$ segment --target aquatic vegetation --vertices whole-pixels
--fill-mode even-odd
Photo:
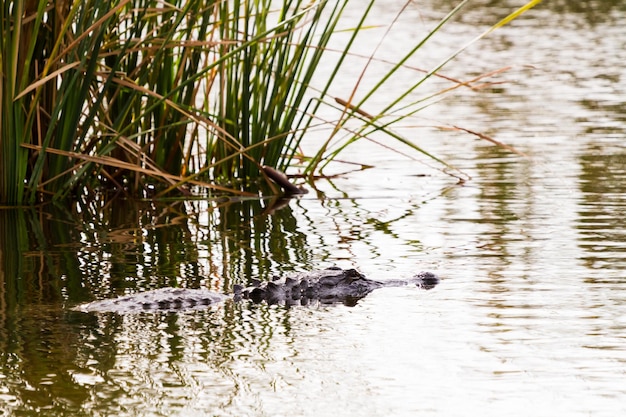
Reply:
[[[352,53],[353,42],[369,27],[365,24],[375,0],[359,5],[359,24],[348,29],[341,27],[342,15],[350,0],[217,1],[197,0],[162,2],[147,0],[122,0],[113,3],[101,0],[51,2],[43,0],[12,0],[3,2],[0,18],[1,81],[0,86],[0,203],[24,204],[110,189],[134,196],[162,195],[177,190],[186,194],[193,185],[213,193],[246,193],[246,182],[265,177],[261,168],[264,164],[284,171],[298,160],[305,174],[312,175],[352,143],[376,130],[436,160],[435,156],[393,131],[392,124],[418,112],[424,103],[405,104],[403,100],[464,48],[422,75],[375,116],[363,110],[366,103],[398,69],[469,1],[462,1],[425,37],[419,41],[368,91],[360,92],[358,101],[354,98],[361,80],[356,80],[351,98],[332,97],[331,88]],[[321,124],[331,125],[331,133],[313,156],[302,155],[299,144],[311,127]],[[512,20],[540,1],[529,1],[476,39]],[[341,52],[334,51],[327,46],[337,33],[349,34]],[[311,89],[311,82],[324,61],[326,75],[321,88]],[[319,117],[320,108],[334,108],[338,115],[333,121]],[[333,140],[340,131],[350,133],[337,142]],[[358,121],[357,127],[347,127],[347,121]],[[389,121],[382,115],[394,115]]]

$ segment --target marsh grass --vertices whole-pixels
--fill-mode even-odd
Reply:
[[[112,190],[138,197],[155,188],[159,196],[177,190],[185,194],[194,185],[210,192],[246,194],[249,183],[262,176],[262,164],[286,170],[295,160],[304,161],[303,172],[312,176],[353,142],[379,131],[443,164],[435,156],[393,131],[393,124],[420,111],[424,102],[405,103],[405,99],[465,48],[421,76],[420,80],[392,99],[387,107],[374,116],[364,111],[368,100],[444,25],[468,3],[462,0],[425,38],[417,42],[368,92],[360,91],[360,80],[355,80],[353,92],[348,98],[336,98],[329,92],[351,54],[353,44],[362,33],[375,0],[362,2],[358,22],[346,31],[341,17],[350,0],[261,0],[253,2],[240,0],[174,0],[167,2],[148,0],[92,0],[76,1],[12,0],[3,2],[0,19],[0,51],[2,79],[0,85],[0,203],[19,204]],[[313,156],[301,155],[300,143],[312,126],[329,123],[333,131]],[[332,52],[333,58],[320,88],[311,90],[311,83],[325,57]],[[341,52],[330,51],[328,44],[341,28],[348,36]],[[540,1],[529,2],[473,41],[509,22]],[[337,117],[331,121],[317,117],[320,107],[336,109]],[[467,83],[451,81],[451,90]],[[358,127],[347,128],[347,121],[357,121]],[[345,136],[339,141],[332,141],[341,131]]]

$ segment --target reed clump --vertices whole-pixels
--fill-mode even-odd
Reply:
[[[401,100],[428,78],[436,74],[447,61],[427,72],[408,91],[400,92],[380,114],[370,115],[360,109],[430,36],[420,40],[377,84],[358,101],[335,99],[329,92],[349,56],[354,42],[363,31],[374,0],[359,3],[361,16],[351,26],[343,50],[335,53],[320,89],[312,90],[309,85],[329,51],[328,44],[338,31],[349,0],[261,0],[253,2],[238,0],[173,0],[167,3],[153,0],[84,1],[4,0],[0,17],[0,204],[25,204],[111,189],[144,196],[148,187],[158,195],[178,190],[186,193],[192,185],[217,193],[245,193],[245,187],[233,185],[263,177],[261,166],[266,165],[285,171],[297,158],[305,174],[313,174],[352,142],[379,130],[427,155],[423,149],[391,131],[393,123],[418,111],[420,104],[405,106],[402,114],[397,113]],[[309,158],[301,154],[298,147],[307,130],[319,123],[332,124],[331,135]],[[331,150],[331,140],[351,119],[361,124]],[[338,118],[325,122],[317,116],[322,105],[338,110]],[[491,28],[500,27],[540,1],[531,1]],[[433,35],[468,2],[463,0],[431,31]],[[395,115],[391,120],[380,121],[383,114]]]

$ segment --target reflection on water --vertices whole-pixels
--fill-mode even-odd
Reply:
[[[579,212],[578,228],[580,232],[579,245],[589,255],[583,256],[586,266],[591,269],[616,269],[626,270],[626,248],[623,244],[626,240],[626,219],[623,214],[626,207],[626,153],[624,149],[612,147],[605,148],[596,144],[590,146],[589,150],[579,158],[582,169],[579,181],[581,196],[581,202]],[[626,276],[621,278],[621,282],[626,283]]]
[[[572,2],[550,1],[461,56],[448,70],[454,74],[479,74],[511,63],[514,69],[498,77],[507,82],[490,91],[470,91],[428,110],[423,116],[484,132],[523,150],[529,157],[517,156],[458,132],[409,132],[430,150],[448,160],[473,178],[463,184],[365,142],[355,147],[349,159],[376,163],[376,168],[316,183],[321,200],[313,192],[275,211],[270,200],[161,202],[92,201],[71,209],[49,206],[39,209],[0,210],[0,415],[234,415],[426,415],[613,416],[625,411],[626,335],[625,225],[626,196],[624,91],[624,6],[610,1]],[[164,286],[207,287],[227,293],[234,283],[333,264],[356,268],[380,280],[408,276],[419,270],[436,270],[444,280],[428,293],[410,287],[378,289],[353,307],[316,305],[302,309],[229,302],[201,311],[177,314],[97,315],[69,311],[75,303]],[[441,44],[460,44],[514,2],[474,2]],[[423,24],[440,15],[452,2],[413,3],[410,16]]]

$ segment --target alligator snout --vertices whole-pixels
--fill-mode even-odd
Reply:
[[[419,281],[418,287],[425,289],[431,289],[440,283],[440,278],[436,274],[429,272],[420,272],[416,277]]]

